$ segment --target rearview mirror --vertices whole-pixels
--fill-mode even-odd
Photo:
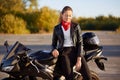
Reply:
[[[9,46],[8,41],[6,41],[5,40],[4,45],[6,48],[7,53],[9,50]]]

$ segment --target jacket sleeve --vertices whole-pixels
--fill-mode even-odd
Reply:
[[[81,29],[79,25],[77,25],[77,45],[76,43],[77,51],[77,56],[80,57],[82,55],[83,51],[83,45],[82,34]]]
[[[52,51],[55,49],[57,49],[57,44],[58,38],[56,33],[56,29],[54,27],[52,38]]]

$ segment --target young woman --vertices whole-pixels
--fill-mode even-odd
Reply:
[[[54,57],[58,57],[58,60],[55,67],[54,73],[58,73],[64,75],[66,79],[67,80],[73,80],[73,68],[74,64],[76,66],[76,70],[80,70],[82,64],[81,63],[81,54],[83,51],[82,39],[80,26],[78,24],[71,21],[72,20],[73,12],[72,8],[68,6],[65,6],[62,11],[60,17],[60,23],[54,27],[53,37],[52,40],[52,54]],[[60,76],[56,74],[54,74],[54,76],[53,80],[58,80]],[[88,78],[87,80],[89,80]]]

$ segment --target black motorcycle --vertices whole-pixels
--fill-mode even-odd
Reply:
[[[9,77],[7,77],[1,80],[52,80],[53,78],[53,73],[55,64],[57,60],[57,58],[55,58],[52,56],[50,51],[46,51],[40,50],[32,53],[30,52],[31,50],[22,44],[18,41],[13,45],[10,49],[8,44],[6,41],[4,45],[5,45],[7,49],[7,53],[3,58],[0,65],[0,71],[9,74]],[[82,34],[83,39],[84,49],[85,53],[83,55],[87,62],[91,60],[94,60],[98,67],[99,68],[102,70],[105,70],[104,63],[100,60],[107,60],[107,58],[101,55],[102,53],[102,47],[97,45],[99,41],[97,37],[94,33],[89,32]],[[74,74],[74,79],[77,80],[82,80],[82,75],[73,68]],[[99,77],[96,72],[95,72],[91,70],[91,75],[93,80],[99,80]],[[64,76],[58,73],[55,74],[61,75],[61,80],[64,80]]]

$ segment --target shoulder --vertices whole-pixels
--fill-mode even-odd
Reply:
[[[54,27],[54,30],[59,29],[61,25],[60,23],[58,24]]]
[[[72,26],[76,26],[80,24],[73,22],[71,22],[71,23]]]
[[[71,26],[75,28],[76,29],[80,29],[80,25],[78,23],[72,22],[71,21]]]

